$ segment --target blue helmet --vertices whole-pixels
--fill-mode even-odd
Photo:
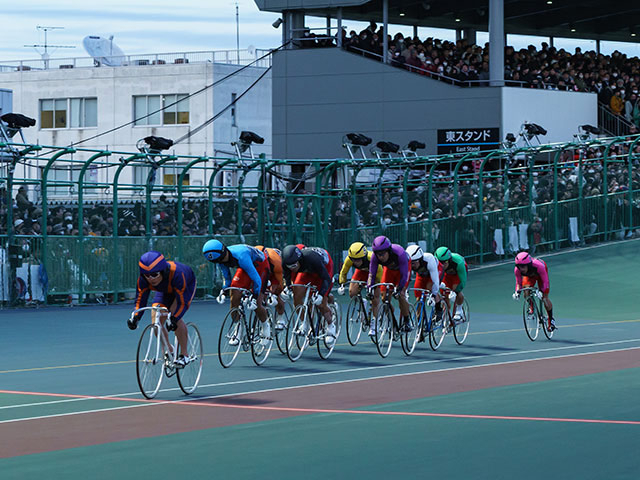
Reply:
[[[227,250],[223,243],[216,239],[212,239],[207,241],[204,245],[202,249],[203,254],[206,259],[212,262],[217,262],[223,257]]]
[[[139,262],[139,267],[141,275],[154,273],[163,271],[168,268],[168,264],[164,256],[160,252],[154,251],[148,251],[141,256]]]

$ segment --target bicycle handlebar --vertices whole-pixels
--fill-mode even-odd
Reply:
[[[136,314],[140,312],[143,312],[149,310],[156,312],[164,313],[167,314],[167,319],[171,319],[171,313],[166,307],[162,306],[150,306],[152,307],[146,306],[148,307],[143,307],[133,310],[130,317],[132,320]]]

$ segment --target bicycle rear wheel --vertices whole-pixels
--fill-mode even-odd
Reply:
[[[465,299],[462,305],[463,315],[462,319],[456,322],[453,330],[454,336],[455,341],[460,345],[462,345],[466,339],[469,331],[470,315],[469,306],[467,300]]]
[[[439,315],[437,314],[435,306],[431,308],[430,317],[429,342],[432,350],[435,351],[440,347],[446,335],[446,330],[445,326],[450,322],[449,310],[447,308],[445,302],[440,303],[441,310]]]
[[[346,330],[348,342],[353,346],[356,346],[360,338],[363,327],[364,312],[363,305],[358,295],[356,295],[351,299],[347,309],[346,324]]]
[[[547,339],[551,340],[554,334],[554,330],[549,331],[548,326],[548,313],[541,300],[537,306],[538,308],[539,320],[542,329]]]
[[[538,336],[540,323],[539,322],[539,314],[537,305],[531,295],[529,295],[523,304],[523,320],[526,333],[528,337],[531,341],[535,341]]]
[[[164,351],[160,337],[160,328],[158,324],[148,324],[143,331],[138,344],[136,358],[136,371],[138,384],[141,392],[145,398],[150,399],[154,398],[158,392],[162,383],[164,366]]]
[[[323,359],[327,359],[333,351],[338,340],[341,330],[341,319],[338,305],[335,303],[329,304],[336,330],[336,334],[335,337],[329,337],[326,333],[327,323],[323,315],[317,309],[317,321],[319,324],[319,337],[317,342],[318,354]]]
[[[271,312],[267,310],[267,318],[265,321],[269,326],[269,336],[263,336],[263,325],[256,315],[254,316],[252,330],[250,338],[252,357],[255,364],[259,366],[263,364],[269,356],[273,343],[273,335],[274,329]]]
[[[422,323],[420,323],[416,313],[416,309],[413,305],[409,304],[409,317],[410,331],[401,333],[401,345],[404,352],[407,356],[411,355],[415,349],[420,336]]]
[[[230,367],[235,360],[243,343],[244,327],[243,312],[237,307],[230,310],[227,314],[221,326],[218,342],[219,361],[224,368]],[[233,321],[235,317],[237,320]]]
[[[178,352],[188,357],[190,361],[185,367],[177,369],[177,377],[178,383],[182,391],[188,395],[194,392],[198,385],[201,375],[204,355],[202,342],[199,330],[194,323],[186,323],[188,335],[187,353]]]
[[[309,340],[308,336],[310,325],[307,313],[308,311],[307,306],[303,305],[298,305],[295,309],[287,326],[286,333],[286,339],[287,355],[292,362],[295,362],[302,354],[307,347]]]
[[[393,320],[389,305],[385,303],[380,310],[378,318],[376,320],[376,340],[375,342],[377,350],[381,357],[386,358],[388,355],[392,346],[393,340]]]

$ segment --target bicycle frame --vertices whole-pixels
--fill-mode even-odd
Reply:
[[[381,304],[379,308],[383,308],[384,306],[388,306],[390,311],[393,322],[393,340],[397,342],[400,332],[400,327],[397,320],[393,306],[391,303],[391,298],[394,296],[388,290],[383,296],[381,300]],[[395,291],[396,285],[391,283],[377,283],[368,288],[370,291],[378,287],[382,287],[383,286],[388,288],[393,287]]]
[[[153,313],[151,323],[159,325],[161,335],[161,342],[158,342],[157,347],[158,349],[155,353],[155,358],[160,358],[160,352],[159,350],[161,343],[164,351],[168,356],[165,366],[169,369],[173,369],[173,373],[167,373],[167,376],[172,376],[175,372],[175,362],[177,358],[178,346],[177,336],[174,336],[173,349],[170,348],[169,333],[166,327],[166,322],[171,320],[171,313],[166,307],[156,306],[152,306],[150,307],[144,307],[134,310],[131,314],[131,318],[133,318],[135,314],[149,310]],[[166,315],[166,318],[160,319],[160,315]],[[147,351],[146,353],[147,357],[151,352]]]

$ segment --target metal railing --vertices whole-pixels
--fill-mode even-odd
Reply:
[[[120,302],[132,296],[138,275],[137,258],[151,247],[192,267],[197,275],[200,297],[221,283],[218,270],[200,255],[203,241],[214,236],[228,243],[261,244],[280,248],[291,242],[326,248],[338,264],[352,241],[368,243],[382,233],[401,245],[419,241],[429,251],[443,244],[466,257],[468,263],[477,264],[506,258],[520,250],[544,251],[635,236],[640,230],[640,135],[456,155],[415,158],[314,160],[296,161],[155,155],[151,160],[145,154],[16,144],[0,144],[0,156],[5,160],[0,171],[0,258],[0,290],[4,302],[39,301]],[[164,166],[174,166],[179,172],[175,185],[157,184],[155,170]],[[146,183],[123,183],[125,170],[141,166],[149,168]],[[53,169],[73,169],[72,181],[53,178]],[[18,164],[33,165],[37,176],[16,175]],[[63,188],[70,192],[65,200],[52,202],[51,191]],[[98,190],[109,196],[108,200],[88,200],[90,192]],[[88,172],[97,167],[109,174],[93,178]],[[186,184],[189,176],[205,179],[201,184]],[[22,186],[31,191],[29,199],[18,188]]]
[[[240,65],[246,65],[265,55],[270,50],[258,49],[250,50],[230,50],[160,53],[119,56],[109,56],[111,64],[122,66],[173,65],[180,65],[198,63],[216,63]],[[27,60],[5,61],[0,62],[0,72],[31,71],[38,71],[56,69],[87,68],[96,68],[100,66],[99,62],[90,57],[69,57],[65,58],[33,59]],[[270,67],[271,57],[267,57],[257,62],[255,66],[262,67]]]

